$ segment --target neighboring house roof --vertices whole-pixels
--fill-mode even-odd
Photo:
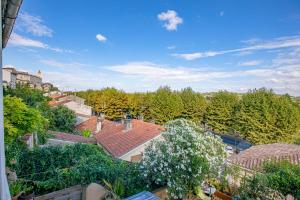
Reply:
[[[53,101],[49,101],[48,104],[50,106],[55,106],[62,105],[71,101],[71,100],[58,101],[52,100]]]
[[[88,138],[84,137],[80,135],[76,135],[67,133],[52,131],[48,131],[48,133],[49,133],[55,137],[55,139],[67,141],[74,142],[78,142],[87,143],[96,144],[96,140],[95,139],[90,137]]]
[[[88,119],[89,120],[84,121],[81,123],[75,126],[76,129],[80,131],[89,130],[94,133],[96,131],[97,123],[97,117],[95,116],[93,116]]]
[[[102,127],[101,131],[94,135],[98,143],[105,149],[112,155],[116,157],[120,157],[139,146],[153,139],[161,134],[164,129],[162,126],[146,122],[139,120],[133,119],[131,123],[132,123],[132,128],[126,132],[124,124],[106,120],[103,121]]]
[[[259,170],[262,166],[264,162],[269,160],[273,160],[277,162],[281,161],[286,160],[294,164],[300,164],[300,145],[292,144],[275,143],[273,144],[269,144],[253,146],[250,148],[238,154],[234,155],[232,155],[229,159],[229,163],[238,165],[242,167],[243,168],[251,170]]]

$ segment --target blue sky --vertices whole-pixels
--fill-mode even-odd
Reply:
[[[272,88],[279,93],[288,93],[300,96],[300,0],[228,1],[215,0],[205,1],[146,1],[142,0],[118,1],[97,1],[45,0],[41,1],[33,0],[23,2],[15,27],[7,48],[4,51],[3,65],[11,65],[21,70],[25,70],[34,73],[40,69],[43,73],[43,80],[52,82],[63,90],[99,89],[103,87],[112,86],[129,92],[138,91],[153,91],[161,85],[168,85],[175,89],[191,86],[196,91],[204,92],[222,90],[245,92],[249,89],[264,87]]]

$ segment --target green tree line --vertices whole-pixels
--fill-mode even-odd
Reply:
[[[129,113],[134,118],[138,118],[143,117],[144,121],[154,122],[162,125],[171,120],[178,118],[183,118],[191,120],[200,125],[204,125],[209,128],[218,133],[231,133],[234,131],[241,137],[246,139],[255,144],[271,143],[276,142],[290,142],[300,137],[299,133],[300,123],[300,106],[288,95],[279,95],[270,90],[264,88],[252,90],[244,94],[240,94],[223,91],[218,92],[204,96],[203,94],[194,91],[190,88],[185,88],[179,91],[174,91],[169,87],[166,86],[158,88],[155,92],[137,93],[125,93],[124,91],[113,88],[106,88],[99,90],[90,90],[78,92],[75,94],[85,99],[87,104],[93,107],[95,113],[104,113],[107,119],[114,120],[122,118],[125,113]]]

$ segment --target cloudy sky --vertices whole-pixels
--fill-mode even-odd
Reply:
[[[16,24],[7,47],[4,51],[3,65],[14,66],[18,69],[36,73],[37,69],[42,71],[44,80],[52,82],[63,90],[99,89],[103,87],[112,86],[131,92],[136,91],[151,91],[156,89],[161,85],[168,85],[175,89],[179,89],[190,86],[197,91],[204,92],[222,90],[244,92],[249,89],[263,87],[272,88],[277,92],[300,96],[300,0],[276,0],[222,1],[218,0],[202,1],[195,0],[181,1],[177,0],[163,1],[130,0],[90,1],[52,0],[35,1],[28,0],[23,2]]]

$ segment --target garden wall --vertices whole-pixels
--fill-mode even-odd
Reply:
[[[85,191],[86,187],[79,185],[77,185],[72,187],[57,191],[47,194],[33,198],[36,200],[81,200],[85,199]]]

